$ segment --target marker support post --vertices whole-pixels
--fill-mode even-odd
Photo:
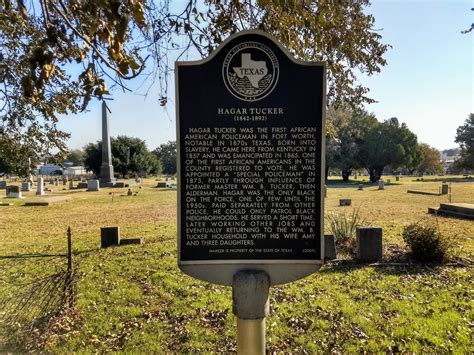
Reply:
[[[236,273],[233,279],[233,312],[237,317],[237,350],[239,355],[256,354],[265,354],[265,317],[269,312],[269,294],[270,280],[268,276],[265,272],[256,270],[244,270]]]

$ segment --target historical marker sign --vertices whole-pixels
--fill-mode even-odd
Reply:
[[[290,282],[314,272],[322,265],[324,150],[325,65],[321,63],[296,61],[275,39],[260,31],[245,31],[230,37],[207,60],[176,63],[178,159],[179,163],[178,226],[179,266],[187,274],[210,282],[231,285],[233,274],[242,269],[264,270],[268,273],[272,284]]]

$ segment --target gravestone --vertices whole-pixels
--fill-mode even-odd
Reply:
[[[0,190],[5,189],[6,189],[7,185],[7,182],[5,181],[0,181]]]
[[[360,261],[367,262],[376,262],[381,260],[382,256],[382,227],[356,227],[356,249],[357,257]]]
[[[327,260],[332,260],[336,259],[336,247],[335,242],[334,235],[330,234],[326,235],[324,235],[325,240],[324,259]]]
[[[166,188],[171,187],[171,184],[167,182],[158,182],[156,187],[159,188]]]
[[[443,183],[441,187],[441,194],[448,194],[449,192],[449,184],[445,183]]]
[[[400,177],[398,176],[396,176],[396,180],[397,182],[400,181]]]
[[[133,194],[132,190],[129,188],[127,192],[127,196],[132,196]]]
[[[233,276],[243,271],[267,274],[271,285],[294,281],[316,272],[323,263],[322,256],[324,249],[323,226],[324,199],[326,191],[324,184],[324,138],[325,66],[321,63],[296,61],[273,37],[259,31],[248,31],[232,36],[213,52],[210,58],[201,61],[176,63],[177,107],[177,139],[179,147],[178,256],[178,264],[181,270],[191,276],[209,282],[237,287]],[[297,229],[291,229],[292,222],[302,227]],[[166,187],[160,181],[156,187]]]
[[[100,184],[99,180],[88,180],[87,185],[87,191],[92,191],[92,192],[96,191],[100,191]]]
[[[13,185],[9,186],[7,186],[6,191],[6,198],[23,198],[19,186]]]
[[[31,186],[30,182],[22,182],[21,186],[21,190],[24,192],[29,192],[31,190]]]
[[[381,178],[379,181],[378,179],[378,190],[384,190],[384,182]]]
[[[29,207],[47,206],[49,206],[49,202],[45,201],[37,201],[33,202],[25,202],[24,206]]]
[[[79,182],[77,185],[77,189],[83,189],[88,188],[88,183],[86,182]]]
[[[143,238],[123,238],[125,239],[120,239],[120,245],[140,245],[144,243],[144,242]]]
[[[66,186],[68,181],[67,178],[63,178],[62,182],[63,180],[63,186]]]
[[[387,184],[391,184],[391,180],[389,179],[387,179]]]
[[[120,227],[105,227],[101,228],[101,247],[104,248],[111,246],[116,246],[120,245]]]
[[[39,177],[37,183],[37,188],[36,195],[42,196],[45,195],[44,188],[43,178]]]
[[[54,179],[51,178],[49,181],[49,184],[53,185],[54,183]]]
[[[351,199],[341,199],[339,200],[340,206],[351,206]]]
[[[54,186],[59,186],[59,180],[60,179],[56,178],[54,180]]]
[[[69,185],[69,189],[75,189],[74,180],[70,180]]]
[[[358,190],[361,191],[363,190],[363,184],[359,184],[358,186]]]

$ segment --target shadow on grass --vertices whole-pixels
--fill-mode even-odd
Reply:
[[[13,283],[5,285],[0,298],[0,323],[2,327],[2,334],[5,338],[0,347],[0,352],[9,351],[31,352],[41,350],[41,339],[53,325],[56,320],[66,311],[74,308],[77,298],[77,276],[74,270],[64,270],[45,277],[39,277],[33,280],[19,284]]]
[[[369,268],[373,269],[378,273],[390,275],[402,275],[425,274],[430,274],[434,272],[439,268],[448,266],[441,264],[428,264],[405,262],[396,263],[398,262],[377,263],[373,264],[369,263],[362,263],[356,260],[340,260],[325,264],[320,270],[319,272],[325,274],[333,274],[344,273]]]
[[[59,257],[67,257],[67,254],[50,254],[34,253],[30,253],[28,254],[20,254],[4,255],[0,255],[0,260],[7,259],[21,259],[38,258]],[[100,250],[100,248],[95,248],[93,249],[88,249],[77,251],[75,251],[71,254],[76,255],[89,254]]]

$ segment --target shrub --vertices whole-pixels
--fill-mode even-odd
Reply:
[[[402,235],[405,242],[408,246],[410,248],[413,260],[424,262],[440,263],[447,260],[448,256],[455,246],[455,241],[441,232],[435,223],[428,221],[420,221],[422,222],[415,223],[405,226]]]
[[[352,252],[355,246],[355,241],[356,227],[365,224],[366,220],[361,217],[359,209],[353,211],[351,214],[347,215],[344,213],[334,213],[328,215],[328,226],[331,234],[333,234],[336,245],[338,247],[345,251]]]

